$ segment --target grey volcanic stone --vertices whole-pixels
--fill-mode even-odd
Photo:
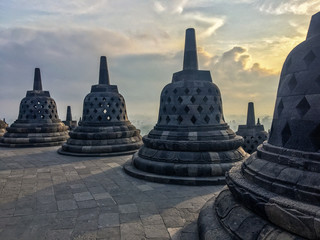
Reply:
[[[77,126],[77,121],[72,120],[71,106],[67,106],[67,110],[66,119],[65,121],[62,121],[65,125],[69,127],[69,130],[72,130],[76,128]]]
[[[106,57],[102,56],[100,60],[100,64],[99,85],[92,85],[91,92],[84,99],[82,119],[79,122],[79,126],[77,127],[69,133],[70,137],[66,143],[57,151],[62,154],[78,156],[105,156],[131,154],[137,151],[142,145],[142,138],[140,135],[140,130],[135,128],[128,119],[124,97],[119,93],[116,85],[110,85],[107,63]]]
[[[223,239],[320,239],[320,186],[319,182],[320,176],[319,130],[320,122],[320,113],[319,109],[320,93],[320,12],[312,17],[307,39],[296,47],[288,56],[284,64],[281,74],[271,132],[269,140],[258,147],[257,151],[241,164],[238,164],[227,173],[226,178],[228,187],[217,196],[209,201],[200,214],[198,222],[200,239],[219,239],[213,232],[226,235]]]
[[[248,105],[247,120],[247,124],[245,125],[239,125],[236,134],[242,136],[244,139],[243,149],[250,154],[255,151],[256,151],[257,147],[266,140],[267,140],[268,133],[264,130],[264,126],[260,124],[259,117],[256,125],[255,122],[254,103],[249,101]]]
[[[7,128],[7,132],[3,136],[0,141],[0,146],[11,147],[38,147],[60,145],[68,138],[68,127],[62,123],[58,116],[56,103],[50,96],[49,91],[43,91],[41,77],[39,68],[35,68],[33,91],[27,91],[26,97],[21,100],[19,114],[18,118],[11,126]]]
[[[212,82],[211,75],[209,71],[198,70],[198,65],[195,33],[194,29],[187,29],[186,34],[184,59],[183,70],[173,74],[172,83],[165,86],[161,93],[159,115],[158,121],[154,129],[150,131],[148,135],[143,137],[144,146],[133,157],[131,162],[124,166],[124,170],[129,174],[135,177],[157,182],[181,184],[195,185],[214,184],[221,184],[225,183],[225,172],[231,168],[235,162],[241,161],[248,157],[247,153],[242,149],[243,138],[235,134],[229,127],[224,119],[222,107],[222,100],[219,88]]]

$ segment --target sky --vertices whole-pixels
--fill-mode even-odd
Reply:
[[[85,95],[89,93],[91,86],[98,83],[99,56],[107,56],[111,83],[117,85],[126,102],[129,119],[139,125],[155,125],[158,115],[160,94],[163,87],[171,81],[173,73],[182,70],[185,29],[192,27],[196,29],[199,64],[201,70],[210,70],[214,82],[221,90],[225,118],[228,123],[235,119],[236,124],[244,124],[248,101],[253,101],[255,105],[256,117],[260,117],[268,127],[272,118],[279,78],[283,62],[288,54],[296,45],[305,40],[311,16],[320,10],[320,0],[153,0],[0,0],[0,118],[5,118],[10,124],[17,118],[21,99],[25,96],[27,90],[32,89],[34,68],[41,67],[43,90],[48,90],[57,103],[59,116],[64,121],[67,105],[71,106],[74,119],[78,120],[82,113],[82,106]]]

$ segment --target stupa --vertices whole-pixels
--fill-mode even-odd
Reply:
[[[270,135],[268,141],[259,146],[256,153],[252,154],[247,160],[231,169],[226,177],[228,187],[220,193],[217,197],[210,200],[201,211],[198,223],[199,227],[200,239],[271,239],[275,240],[290,239],[320,239],[320,120],[320,12],[312,17],[306,40],[293,49],[286,59],[282,69],[278,90]]]
[[[66,119],[65,121],[62,121],[65,125],[69,127],[69,130],[72,130],[76,128],[77,126],[77,121],[73,120],[72,119],[71,106],[67,106],[67,110]]]
[[[133,156],[132,161],[127,163],[123,168],[127,173],[135,177],[157,182],[192,185],[213,184],[221,184],[225,183],[225,172],[231,168],[237,162],[243,160],[249,156],[242,148],[243,138],[237,135],[232,131],[224,120],[220,90],[212,81],[210,71],[198,70],[198,65],[195,32],[192,28],[186,30],[183,70],[173,74],[172,82],[165,86],[161,94],[159,116],[158,121],[153,130],[150,131],[148,135],[143,137],[144,146]]]
[[[243,149],[250,154],[255,151],[256,151],[257,147],[266,140],[267,140],[268,133],[264,130],[264,125],[260,124],[259,117],[256,125],[255,121],[254,104],[253,102],[249,102],[248,104],[247,121],[246,125],[239,125],[236,134],[242,136],[244,139]]]
[[[3,136],[0,141],[0,146],[13,147],[39,147],[61,145],[68,137],[67,127],[61,121],[58,116],[56,103],[53,98],[50,97],[49,91],[43,91],[42,88],[40,69],[36,68],[35,70],[33,90],[27,92],[26,97],[22,99],[20,106],[19,115],[17,120],[7,128],[7,132]]]
[[[128,119],[124,97],[119,93],[116,85],[110,85],[109,76],[106,57],[102,56],[100,60],[100,68],[99,83],[92,86],[91,91],[84,99],[83,112],[81,123],[79,121],[79,126],[69,133],[70,137],[68,141],[57,151],[61,154],[79,156],[109,156],[131,154],[137,151],[143,143],[140,134],[140,130],[136,129]]]
[[[8,126],[8,125],[5,120],[5,119],[1,120],[0,121],[0,138],[3,136],[6,131],[6,129]]]

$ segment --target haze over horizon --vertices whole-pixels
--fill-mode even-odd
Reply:
[[[244,124],[248,101],[253,101],[255,105],[256,117],[265,118],[266,129],[270,128],[266,122],[271,122],[280,72],[284,61],[291,49],[305,39],[311,16],[320,10],[320,2],[316,0],[303,1],[299,0],[229,0],[228,2],[220,0],[166,0],[160,1],[117,0],[80,0],[62,1],[13,0],[0,2],[0,81],[1,85],[0,104],[0,118],[6,118],[10,124],[17,118],[20,101],[32,87],[34,68],[40,66],[44,91],[48,89],[57,103],[60,120],[65,118],[67,105],[71,106],[74,119],[78,120],[82,113],[83,98],[90,92],[91,85],[98,84],[99,57],[103,55],[107,56],[111,83],[117,85],[125,99],[130,120],[154,125],[157,120],[160,94],[163,87],[171,81],[172,74],[182,69],[185,28],[196,28],[199,63],[200,69],[211,71],[213,81],[221,90],[225,118],[227,122],[234,120],[239,124]]]

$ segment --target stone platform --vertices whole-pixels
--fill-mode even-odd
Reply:
[[[143,181],[129,176],[123,172],[122,165],[130,159],[132,155],[117,157],[85,157],[79,158],[56,154],[58,147],[46,147],[29,149],[23,148],[16,149],[0,148],[0,239],[22,239],[26,240],[43,239],[78,239],[131,239],[154,239],[198,239],[197,220],[199,212],[203,205],[220,190],[222,186],[188,186],[168,185]]]

